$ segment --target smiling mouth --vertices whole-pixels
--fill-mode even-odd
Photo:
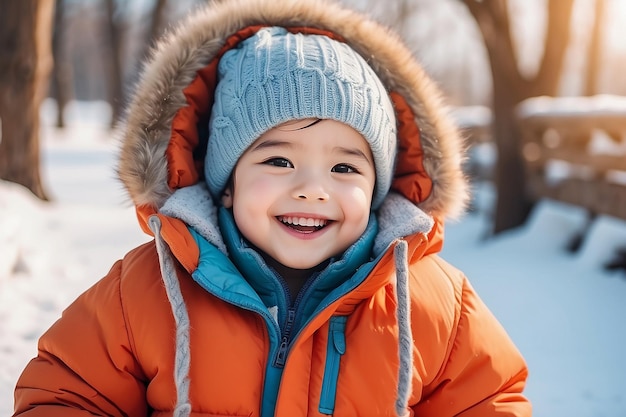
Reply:
[[[301,233],[312,233],[322,229],[330,223],[330,221],[325,219],[313,218],[297,217],[277,216],[277,218],[281,223],[290,228]]]

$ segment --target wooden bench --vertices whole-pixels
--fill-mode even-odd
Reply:
[[[626,97],[601,95],[592,97],[537,97],[528,99],[518,105],[517,114],[522,132],[521,150],[525,161],[527,191],[530,198],[534,200],[546,198],[584,207],[593,215],[602,214],[626,219]]]

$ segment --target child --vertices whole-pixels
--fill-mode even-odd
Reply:
[[[466,184],[461,171],[461,139],[444,114],[435,88],[396,36],[366,18],[325,1],[234,0],[215,4],[196,14],[160,44],[146,69],[125,121],[119,174],[135,204],[141,224],[156,240],[137,248],[115,264],[109,274],[78,298],[39,341],[39,354],[25,369],[16,387],[15,415],[68,417],[91,414],[113,416],[531,416],[531,406],[522,393],[527,375],[525,363],[508,336],[472,289],[463,274],[439,258],[444,218],[458,215],[466,200]]]

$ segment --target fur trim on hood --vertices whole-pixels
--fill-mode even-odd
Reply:
[[[174,258],[191,273],[198,267],[199,248],[189,243],[188,225],[225,253],[226,249],[215,220],[215,205],[203,181],[208,124],[217,78],[217,63],[226,51],[264,26],[281,26],[292,32],[323,34],[347,43],[368,62],[389,92],[396,114],[399,147],[391,189],[377,212],[380,226],[374,244],[374,251],[383,255],[393,246],[392,258],[395,265],[393,274],[373,274],[365,278],[370,285],[386,285],[388,279],[395,278],[398,331],[398,381],[395,408],[398,415],[405,415],[411,392],[413,357],[409,286],[409,244],[401,238],[419,233],[423,251],[436,251],[441,247],[439,238],[425,239],[439,233],[439,227],[444,218],[458,216],[467,202],[467,184],[461,169],[463,146],[457,130],[447,117],[437,89],[398,37],[382,26],[357,13],[325,0],[230,0],[213,3],[193,14],[160,42],[146,65],[124,122],[119,126],[122,145],[118,174],[137,208],[142,227],[155,236],[162,276],[176,325],[174,381],[177,395],[174,415],[183,417],[191,414],[189,372],[191,368],[190,345],[190,321],[177,274]],[[274,415],[271,389],[263,409],[267,415]]]
[[[398,192],[431,216],[442,219],[460,216],[468,199],[468,185],[462,171],[464,146],[460,134],[447,115],[439,91],[400,39],[388,29],[360,14],[326,0],[230,0],[213,3],[195,12],[159,42],[144,68],[134,96],[118,131],[122,144],[118,174],[135,205],[157,212],[176,189],[187,187],[202,180],[202,163],[206,149],[206,126],[212,102],[217,62],[224,52],[255,32],[261,26],[282,26],[296,32],[327,34],[347,43],[367,60],[390,93],[397,113],[400,146],[392,190]]]

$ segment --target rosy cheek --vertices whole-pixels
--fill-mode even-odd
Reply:
[[[236,197],[234,201],[239,210],[251,213],[264,212],[272,202],[280,188],[275,181],[262,175],[251,176],[242,181],[235,184],[235,193]]]
[[[260,189],[265,190],[271,186],[272,182],[270,178],[266,176],[261,173],[255,173],[254,171],[243,175],[237,176],[235,184],[238,189],[247,194],[250,193],[257,193]]]
[[[249,185],[245,191],[247,201],[258,209],[269,204],[277,195],[282,188],[284,192],[284,188],[279,187],[279,185],[274,181],[262,178],[257,178],[249,183]]]
[[[364,205],[369,205],[371,202],[372,191],[368,188],[360,187],[356,186],[344,191],[344,195],[349,196],[350,200],[355,204]]]

